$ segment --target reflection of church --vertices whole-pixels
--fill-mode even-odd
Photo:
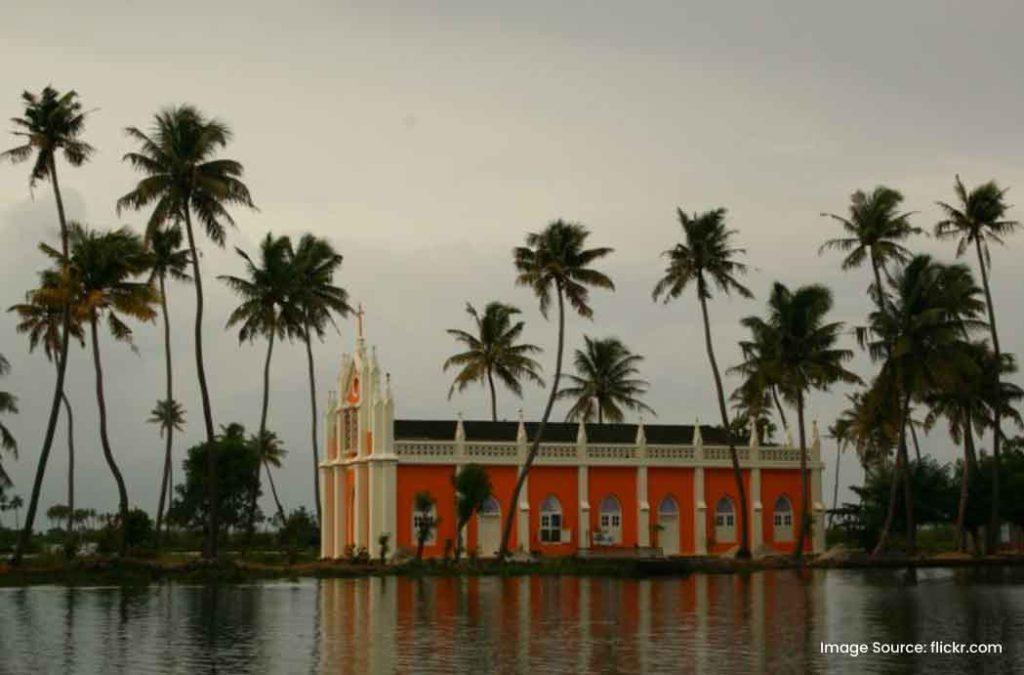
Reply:
[[[383,379],[374,348],[368,352],[360,325],[354,354],[343,356],[339,381],[340,397],[332,394],[328,403],[326,457],[319,463],[323,499],[322,558],[337,558],[364,547],[373,556],[379,555],[379,538],[386,533],[392,553],[415,549],[415,520],[428,514],[438,522],[425,547],[425,556],[440,556],[456,534],[452,477],[459,467],[472,462],[486,467],[495,495],[466,528],[467,549],[491,557],[499,548],[504,515],[514,506],[517,517],[510,548],[548,555],[568,555],[584,550],[659,548],[666,556],[729,552],[739,537],[738,502],[726,439],[720,429],[700,425],[548,423],[540,450],[516,505],[508,502],[537,423],[448,420],[396,420],[390,378]],[[761,446],[753,435],[738,448],[751,514],[750,538],[753,551],[792,551],[800,503],[799,451],[791,447]],[[820,441],[815,425],[808,453],[813,522],[808,550],[821,551],[823,546]],[[414,495],[427,491],[436,503],[431,514],[414,513]]]

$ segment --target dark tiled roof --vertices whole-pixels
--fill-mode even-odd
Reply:
[[[457,421],[453,420],[399,420],[394,421],[395,440],[454,440]],[[518,427],[518,422],[504,421],[500,422],[467,420],[463,422],[467,441],[515,441]],[[638,425],[634,424],[586,424],[588,443],[633,444],[636,438]],[[649,444],[689,444],[693,443],[694,425],[645,424],[645,435]],[[544,440],[548,442],[575,442],[578,431],[578,423],[549,422],[544,433]],[[704,443],[710,445],[725,445],[728,438],[720,428],[701,424],[701,433]],[[528,439],[532,440],[538,424],[534,422],[525,422]],[[739,445],[747,439],[734,439]]]

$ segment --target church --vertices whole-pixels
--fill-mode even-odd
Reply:
[[[719,428],[701,425],[548,423],[536,458],[516,504],[510,503],[514,485],[538,425],[521,418],[516,422],[395,419],[395,399],[390,376],[382,376],[375,348],[367,348],[360,318],[354,353],[343,355],[336,394],[330,393],[326,415],[325,455],[319,463],[322,501],[321,558],[333,559],[364,548],[373,558],[380,555],[380,538],[387,534],[390,556],[411,554],[416,548],[416,520],[428,516],[436,523],[424,547],[424,557],[442,556],[454,544],[456,519],[452,478],[460,467],[473,462],[486,468],[494,495],[464,529],[464,549],[482,557],[494,557],[500,547],[502,528],[510,508],[516,512],[509,550],[544,556],[628,554],[630,550],[665,556],[723,555],[735,550],[740,536],[739,504],[726,436]],[[750,515],[750,542],[753,553],[792,552],[801,504],[799,452],[788,439],[784,446],[760,444],[755,433],[737,446]],[[824,545],[824,508],[821,497],[822,460],[819,433],[814,423],[808,453],[812,524],[805,550],[821,552]],[[435,503],[430,514],[415,511],[414,495],[426,490]]]

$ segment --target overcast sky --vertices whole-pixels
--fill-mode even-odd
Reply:
[[[265,232],[327,236],[346,257],[339,281],[366,307],[367,333],[393,379],[398,417],[486,417],[483,389],[446,400],[449,381],[440,366],[455,346],[443,329],[466,326],[464,302],[510,301],[524,309],[528,339],[547,348],[541,362],[552,369],[556,325],[543,320],[529,291],[514,286],[510,249],[557,217],[583,222],[592,230],[592,243],[616,248],[601,266],[617,283],[616,293],[595,292],[593,322],[569,317],[568,347],[577,347],[585,334],[617,336],[643,356],[659,423],[715,422],[713,390],[695,297],[667,306],[653,304],[649,293],[663,267],[658,254],[680,238],[675,212],[725,206],[750,263],[754,300],[715,298],[710,309],[720,364],[738,362],[739,317],[762,311],[769,284],[825,282],[835,291],[835,317],[856,326],[865,320],[868,270],[840,272],[836,255],[817,256],[818,244],[839,231],[818,213],[844,210],[851,191],[883,183],[903,190],[916,225],[930,229],[938,217],[935,199],[951,199],[954,173],[973,185],[993,177],[1017,191],[1024,185],[1021,65],[1024,6],[1012,1],[797,2],[489,3],[455,1],[440,3],[121,2],[94,0],[86,12],[43,1],[6,7],[0,34],[0,117],[18,116],[22,89],[75,88],[90,113],[85,138],[99,150],[88,166],[60,169],[69,217],[95,226],[142,225],[144,214],[114,214],[114,203],[138,178],[119,158],[132,147],[121,131],[128,125],[146,126],[161,106],[188,102],[229,123],[236,137],[224,155],[242,161],[258,212],[234,211],[238,224],[225,251],[202,241],[207,288],[207,362],[216,422],[257,426],[263,344],[240,345],[222,326],[234,300],[213,276],[241,271],[234,245],[251,251]],[[103,337],[112,443],[134,504],[155,511],[163,445],[146,416],[163,392],[162,340],[157,325],[136,327],[137,354]],[[0,167],[0,305],[18,302],[45,262],[35,245],[58,237],[50,184],[27,189],[28,165]],[[27,501],[52,392],[52,367],[14,331],[14,316],[0,318],[0,351],[13,363],[0,387],[19,395],[21,415],[4,419],[20,442],[21,460],[4,462]],[[291,451],[277,483],[286,506],[311,505],[308,394],[303,350],[296,344],[275,352],[270,422]],[[68,386],[76,413],[79,505],[114,510],[117,492],[99,450],[92,364],[85,350],[72,350]],[[189,412],[189,426],[176,447],[179,457],[203,432],[190,338],[194,289],[176,284],[170,290],[177,392]],[[1004,351],[1022,349],[1020,240],[993,252],[993,283]],[[320,392],[333,388],[341,353],[353,343],[352,325],[315,348]],[[54,444],[41,507],[63,501],[67,456],[63,430]],[[539,417],[544,393],[534,387],[521,403],[499,390],[499,415]],[[828,425],[844,402],[842,389],[809,397],[809,415]],[[926,450],[948,462],[955,451],[938,431],[925,441]],[[951,259],[953,246],[921,237],[912,247]],[[851,457],[845,458],[842,483],[860,476]],[[831,485],[835,447],[826,440],[827,485]],[[873,367],[860,355],[852,367],[867,378]]]

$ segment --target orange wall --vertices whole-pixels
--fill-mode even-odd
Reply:
[[[621,467],[601,467],[590,467],[588,473],[588,501],[590,505],[590,532],[594,532],[599,528],[600,504],[605,497],[611,495],[618,499],[621,509],[621,547],[635,547],[638,542],[637,526],[638,512],[638,505],[636,497],[636,468],[631,466]]]
[[[652,467],[648,469],[648,495],[650,508],[648,528],[657,524],[657,509],[663,498],[669,495],[675,498],[679,508],[679,549],[681,554],[693,553],[694,547],[694,514],[693,469],[683,468]],[[653,531],[650,539],[652,546],[657,544]]]
[[[798,536],[801,510],[801,483],[799,470],[763,470],[761,471],[762,495],[762,530],[766,546],[782,552],[791,552],[795,547],[795,541]],[[776,499],[782,495],[788,496],[793,510],[793,540],[788,542],[774,542],[774,507]],[[804,551],[810,551],[812,547],[811,537],[806,537]]]
[[[741,535],[741,507],[732,468],[715,468],[704,470],[707,531],[708,550],[712,553],[719,553],[727,551],[737,546]],[[736,541],[730,542],[714,542],[714,518],[715,506],[722,496],[729,496],[733,501],[736,518],[735,527]],[[742,476],[745,492],[747,496],[749,510],[751,501],[748,471],[744,470]]]
[[[547,466],[533,466],[530,471],[528,478],[530,512],[529,517],[529,550],[540,552],[544,555],[569,555],[576,551],[579,533],[578,520],[579,505],[578,492],[578,480],[576,467]],[[541,544],[539,539],[540,505],[549,494],[554,494],[561,503],[563,519],[562,527],[572,530],[572,542],[568,544]]]
[[[412,510],[415,493],[426,490],[434,498],[436,511],[439,521],[434,544],[424,546],[424,556],[439,556],[444,554],[445,540],[450,538],[454,548],[455,536],[455,516],[453,492],[451,480],[454,474],[454,467],[450,465],[403,465],[398,466],[396,480],[397,504],[396,513],[397,547],[414,551],[416,547],[415,534],[412,530]]]

